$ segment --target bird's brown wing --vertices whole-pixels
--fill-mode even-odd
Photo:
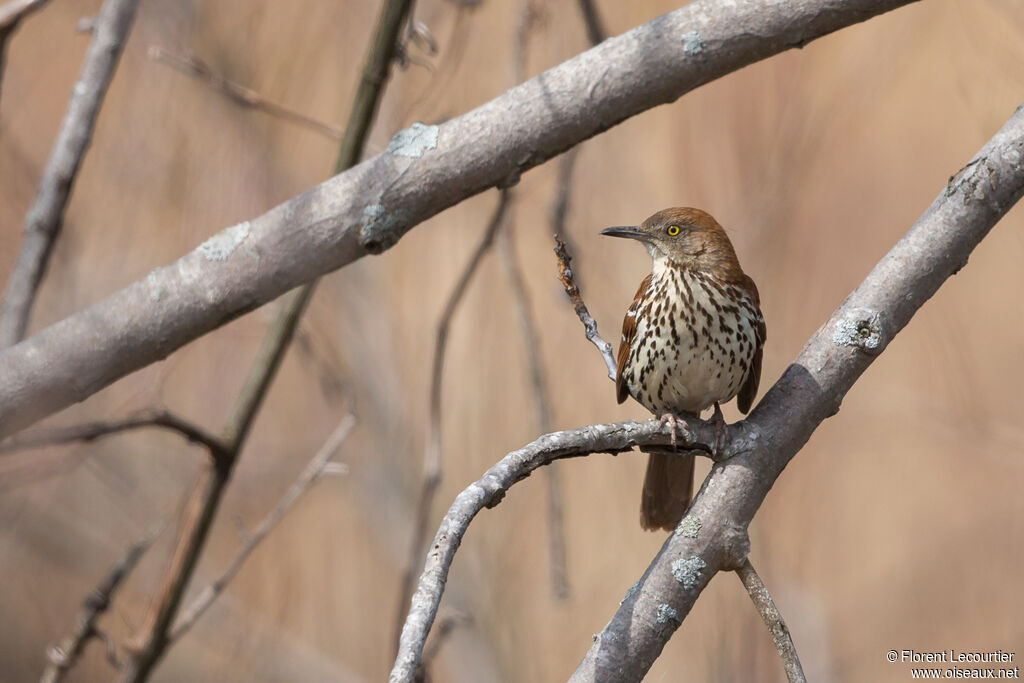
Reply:
[[[757,394],[761,375],[763,347],[766,340],[766,326],[763,319],[760,315],[759,300],[759,293],[753,280],[745,274],[741,286],[751,298],[759,315],[759,319],[755,329],[755,352],[737,398],[737,407],[742,413],[746,414],[752,406]]]
[[[636,332],[636,317],[643,294],[647,289],[652,278],[649,273],[641,283],[631,304],[627,310],[622,327],[622,335],[617,356],[616,389],[618,403],[623,403],[629,395],[629,389],[624,378],[626,364],[628,360],[630,347]]]

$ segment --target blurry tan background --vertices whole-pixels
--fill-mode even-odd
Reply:
[[[729,229],[745,269],[759,284],[769,331],[762,386],[770,386],[818,326],[1024,98],[1024,5],[1015,0],[926,0],[745,69],[586,142],[577,161],[569,225],[584,295],[606,338],[616,339],[622,314],[650,262],[642,249],[596,236],[603,226],[634,222],[667,205],[707,208]],[[1024,424],[1021,419],[1024,346],[1024,209],[1014,209],[872,367],[784,473],[751,528],[753,558],[787,619],[811,681],[908,681],[908,665],[885,663],[887,650],[1000,649],[1023,655]],[[220,572],[239,545],[235,519],[251,527],[261,518],[336,424],[344,405],[323,384],[337,379],[355,399],[360,425],[339,454],[351,474],[319,482],[253,555],[224,596],[161,664],[156,681],[383,681],[391,665],[396,601],[420,473],[433,336],[442,306],[497,199],[493,190],[422,224],[385,255],[361,260],[324,281],[303,324],[304,346],[292,349],[246,448],[189,596]],[[241,109],[210,88],[146,57],[149,46],[195,52],[219,72],[290,108],[340,126],[344,121],[378,3],[334,0],[145,0],[102,112],[33,321],[34,330],[65,317],[189,250],[216,230],[257,215],[326,177],[337,143],[283,121]],[[476,519],[456,560],[442,608],[472,615],[473,624],[455,631],[432,668],[435,681],[564,681],[664,539],[637,525],[642,457],[598,455],[559,464],[565,488],[570,599],[550,597],[544,472],[517,485],[501,505]],[[204,456],[171,434],[139,433],[85,445],[0,457],[0,681],[31,680],[42,670],[45,647],[68,632],[82,599],[132,540],[165,515],[172,523],[121,592],[102,625],[119,640],[136,628],[169,554],[184,499]],[[525,357],[505,274],[495,254],[488,257],[454,322],[445,377],[445,475],[431,527],[456,494],[502,455],[537,436]],[[12,37],[0,101],[0,275],[5,281],[19,244],[22,223],[88,41],[73,27],[98,1],[55,0]],[[459,115],[510,86],[520,2],[488,0],[469,10],[441,0],[421,0],[415,11],[441,44],[431,72],[417,66],[398,72],[388,89],[367,153],[379,152],[401,126]],[[514,236],[543,333],[540,342],[557,428],[646,416],[636,403],[620,405],[556,280],[547,221],[556,163],[526,174],[516,191]],[[64,425],[164,404],[212,431],[221,427],[272,314],[272,303],[48,421]],[[722,574],[713,582],[647,677],[651,681],[783,681],[770,639],[736,578]],[[530,41],[529,76],[586,48],[576,2],[541,2],[543,20]],[[677,7],[673,2],[597,3],[612,35]],[[70,680],[108,680],[112,674],[95,642]]]

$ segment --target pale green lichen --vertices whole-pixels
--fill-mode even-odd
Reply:
[[[394,135],[386,150],[388,154],[413,158],[419,158],[427,151],[437,148],[439,127],[435,125],[427,125],[416,121],[408,128],[400,131]]]
[[[697,538],[702,526],[700,519],[692,515],[688,515],[679,522],[674,534],[688,538]]]
[[[682,37],[684,51],[687,55],[694,56],[701,54],[703,52],[705,45],[700,35],[697,31],[692,31],[684,34]]]
[[[248,237],[250,233],[250,223],[247,221],[228,228],[214,235],[198,247],[199,252],[209,261],[226,261],[232,254]]]
[[[658,605],[657,612],[657,623],[663,625],[672,622],[679,623],[678,612],[668,604],[664,603]]]
[[[671,566],[671,570],[674,577],[682,586],[686,590],[692,590],[698,586],[703,576],[703,569],[707,566],[705,561],[696,555],[688,558],[681,558],[674,561]]]
[[[837,321],[834,328],[832,338],[834,344],[858,347],[870,352],[877,352],[880,348],[882,341],[882,328],[880,315],[876,312],[865,309],[854,309],[843,318]]]

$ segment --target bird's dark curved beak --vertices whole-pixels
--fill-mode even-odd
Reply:
[[[646,242],[650,242],[651,238],[647,233],[641,230],[636,226],[616,226],[603,229],[600,234],[608,236],[628,238],[635,239]]]

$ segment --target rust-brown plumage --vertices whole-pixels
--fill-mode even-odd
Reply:
[[[620,404],[630,395],[655,414],[670,422],[699,414],[714,405],[717,419],[721,419],[718,405],[738,396],[738,408],[744,413],[748,412],[758,391],[766,329],[759,307],[759,295],[753,280],[742,271],[731,243],[721,226],[707,212],[691,208],[669,208],[655,214],[638,226],[607,228],[602,234],[636,239],[644,243],[652,258],[652,271],[642,282],[624,318],[621,343],[618,351],[617,398]],[[692,499],[694,457],[654,450],[649,457],[641,504],[641,525],[646,529],[674,529]]]

